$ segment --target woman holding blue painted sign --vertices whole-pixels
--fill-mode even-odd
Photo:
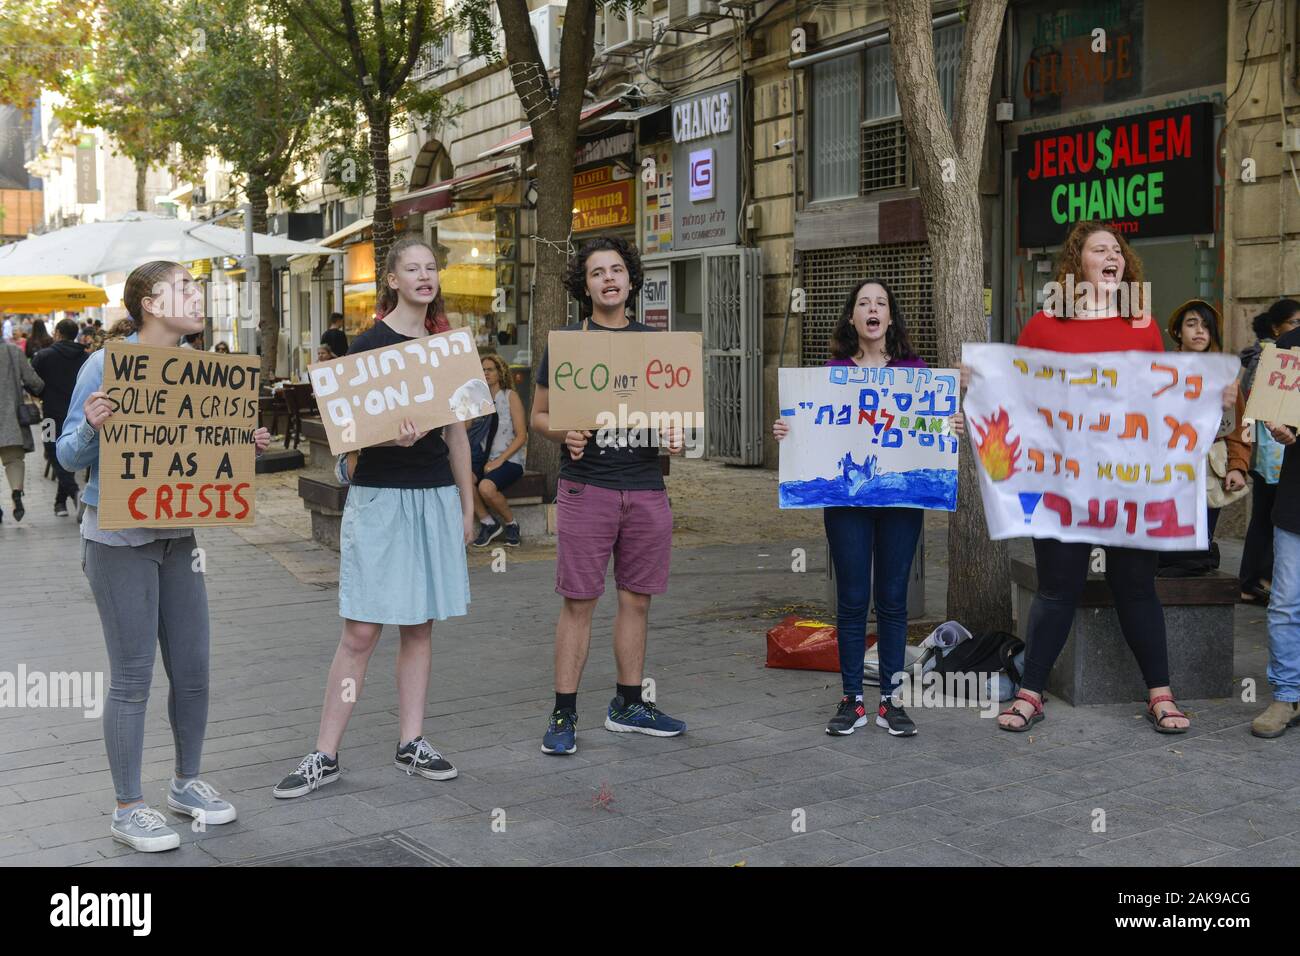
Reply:
[[[863,691],[865,636],[873,571],[881,681],[875,722],[894,736],[914,736],[917,728],[895,697],[900,673],[904,670],[907,621],[907,589],[912,563],[923,524],[924,511],[905,507],[828,507],[824,509],[824,522],[835,571],[837,594],[837,628],[843,695],[825,730],[830,735],[847,735],[867,723]],[[828,366],[885,367],[926,367],[916,354],[893,293],[882,279],[863,279],[850,290],[831,336]],[[773,425],[774,437],[780,442],[789,434],[790,424],[779,418]]]
[[[117,408],[103,389],[105,350],[94,351],[81,368],[55,452],[61,465],[69,471],[88,469],[89,479],[80,496],[86,510],[81,520],[82,564],[99,609],[110,665],[110,688],[103,714],[105,745],[118,803],[110,825],[111,837],[139,851],[158,852],[179,846],[179,834],[143,799],[141,778],[146,712],[156,651],[160,647],[169,682],[168,714],[175,742],[176,763],[166,800],[170,809],[208,826],[234,821],[237,810],[198,776],[208,715],[209,619],[204,574],[191,563],[197,546],[193,528],[176,528],[105,530],[98,527],[100,429]],[[136,268],[125,281],[123,299],[129,318],[115,327],[130,343],[176,347],[184,337],[203,329],[203,291],[180,264],[156,260]],[[270,445],[269,431],[259,427],[252,435],[259,455]]]
[[[425,740],[422,733],[430,671],[432,622],[466,614],[470,598],[465,548],[473,536],[473,481],[466,425],[458,420],[434,431],[421,431],[406,419],[397,439],[360,450],[355,466],[343,466],[341,477],[350,484],[340,531],[339,608],[344,619],[341,638],[330,669],[315,748],[272,791],[277,799],[303,796],[340,778],[339,748],[384,624],[397,625],[400,637],[397,664],[399,739],[394,760],[398,768],[434,781],[456,778],[458,770]],[[433,249],[419,237],[406,237],[392,244],[383,265],[384,284],[373,327],[351,341],[349,355],[398,344],[449,330],[440,290],[438,265]]]

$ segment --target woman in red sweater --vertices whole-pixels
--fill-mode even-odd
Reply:
[[[1079,295],[1071,305],[1074,314],[1058,317],[1041,310],[1031,318],[1018,339],[1018,346],[1073,353],[1132,351],[1164,352],[1163,336],[1138,293],[1124,297],[1121,282],[1130,290],[1142,289],[1142,262],[1123,239],[1098,222],[1077,222],[1064,243],[1054,280],[1062,289],[1068,275],[1074,277]],[[1044,718],[1041,695],[1049,673],[1066,642],[1088,572],[1092,544],[1036,538],[1032,541],[1039,587],[1030,609],[1022,691],[998,719],[1000,729],[1022,733]],[[1125,638],[1136,659],[1149,690],[1148,718],[1158,733],[1185,734],[1190,722],[1177,708],[1169,684],[1165,618],[1155,588],[1158,552],[1135,548],[1107,546],[1105,572]],[[1235,384],[1225,389],[1223,401],[1226,408],[1235,402]],[[954,432],[964,434],[964,419],[954,415]],[[963,387],[969,377],[963,369]]]

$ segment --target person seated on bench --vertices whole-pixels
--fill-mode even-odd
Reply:
[[[494,435],[488,440],[487,461],[475,475],[474,509],[481,526],[472,545],[482,549],[505,531],[504,544],[516,547],[520,542],[519,528],[504,492],[523,476],[528,430],[522,402],[512,386],[512,380],[505,362],[498,354],[490,353],[482,356],[482,369],[496,406]],[[492,512],[500,516],[500,523],[494,518]]]

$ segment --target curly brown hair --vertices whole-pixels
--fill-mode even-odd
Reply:
[[[642,265],[639,251],[634,243],[618,237],[598,236],[584,243],[567,264],[563,279],[566,289],[579,305],[580,318],[586,319],[592,315],[593,305],[587,289],[586,262],[592,254],[602,251],[613,251],[622,258],[629,274],[630,286],[626,309],[634,313],[636,300],[644,281]]]
[[[506,390],[513,390],[513,381],[507,363],[498,353],[493,352],[481,353],[481,363],[490,363],[496,369],[499,387]]]
[[[1113,236],[1119,245],[1125,264],[1123,282],[1136,292],[1128,302],[1128,314],[1122,317],[1130,321],[1145,314],[1150,304],[1142,301],[1143,270],[1141,260],[1121,235],[1101,221],[1085,220],[1078,222],[1073,226],[1064,243],[1058,258],[1055,281],[1059,286],[1064,287],[1067,275],[1073,276],[1073,284],[1076,288],[1083,282],[1082,253],[1088,239],[1097,232],[1105,232]],[[1065,320],[1069,315],[1060,315],[1056,319]]]

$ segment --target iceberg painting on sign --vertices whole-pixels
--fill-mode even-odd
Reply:
[[[919,368],[871,368],[834,366],[822,368],[783,368],[779,370],[779,412],[791,428],[781,444],[778,495],[781,508],[807,508],[837,506],[909,507],[951,511],[956,509],[958,441],[951,432],[950,418],[958,409],[958,378],[956,370]]]

